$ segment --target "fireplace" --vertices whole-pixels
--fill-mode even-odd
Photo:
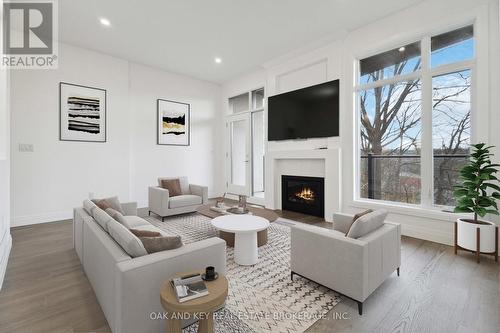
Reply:
[[[282,175],[282,209],[322,217],[324,217],[324,178],[314,177],[306,177],[298,176]]]

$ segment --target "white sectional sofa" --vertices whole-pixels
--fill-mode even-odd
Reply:
[[[214,266],[217,271],[224,273],[226,268],[226,244],[222,239],[212,238],[185,245],[177,249],[159,252],[133,258],[125,251],[91,215],[85,208],[75,208],[73,224],[74,228],[74,247],[86,274],[93,288],[110,327],[114,333],[157,333],[165,331],[165,320],[157,319],[150,319],[156,314],[165,312],[160,303],[160,289],[163,283],[169,279],[176,273],[203,269],[207,266]],[[131,219],[134,224],[134,229],[161,231],[143,219],[136,217]],[[121,204],[126,216],[136,216],[137,210],[135,203]],[[185,321],[184,326],[191,324]]]

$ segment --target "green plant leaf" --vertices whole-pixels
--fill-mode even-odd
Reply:
[[[494,168],[490,167],[485,167],[480,170],[481,173],[490,174],[498,172],[499,171]]]
[[[485,208],[481,207],[474,207],[473,209],[475,213],[476,213],[480,216],[483,217],[487,214],[487,210]]]
[[[500,186],[497,185],[492,183],[483,183],[483,187],[484,185],[486,189],[486,187],[489,188],[494,189],[498,191],[500,191]]]
[[[462,183],[458,186],[454,187],[453,195],[457,203],[454,211],[459,212],[473,212],[482,217],[488,213],[498,212],[496,200],[500,200],[500,187],[497,183],[498,179],[495,175],[498,171],[499,164],[492,164],[490,157],[494,155],[489,151],[494,146],[488,146],[484,143],[471,144],[472,150],[468,163],[459,171],[459,178]],[[489,188],[495,191],[490,196],[488,193]]]
[[[455,197],[464,196],[468,194],[469,193],[468,189],[462,188],[458,189],[456,189],[453,193],[453,194]]]
[[[458,206],[454,208],[454,213],[471,213],[474,211],[470,208],[466,207],[460,207]]]
[[[495,205],[495,203],[494,199],[492,199],[486,196],[482,196],[484,197],[479,197],[478,201],[478,205],[482,207],[489,207]]]
[[[471,207],[475,206],[475,205],[472,199],[468,197],[461,197],[458,201],[458,205],[464,207]]]

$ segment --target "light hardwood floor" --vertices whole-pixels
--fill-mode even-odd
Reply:
[[[487,256],[477,265],[472,254],[466,253],[455,256],[451,247],[403,236],[401,276],[393,275],[365,301],[363,317],[358,315],[356,303],[345,297],[327,316],[314,324],[307,332],[487,332],[498,332],[500,327],[500,266]],[[70,221],[64,221],[12,229],[13,245],[3,289],[0,293],[0,332],[110,332],[109,328],[91,287],[81,268],[79,261],[72,247],[72,226]],[[281,216],[323,226],[330,226],[320,219],[303,216],[287,212],[278,212]]]

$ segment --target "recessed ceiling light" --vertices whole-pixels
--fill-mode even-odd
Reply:
[[[403,47],[405,46],[401,47],[397,50],[400,52],[404,52],[405,51],[405,47]]]
[[[99,20],[102,25],[106,26],[110,26],[111,24],[109,20],[105,18],[100,18]]]
[[[217,57],[214,59],[215,63],[220,64],[222,61],[222,59],[218,57]]]

